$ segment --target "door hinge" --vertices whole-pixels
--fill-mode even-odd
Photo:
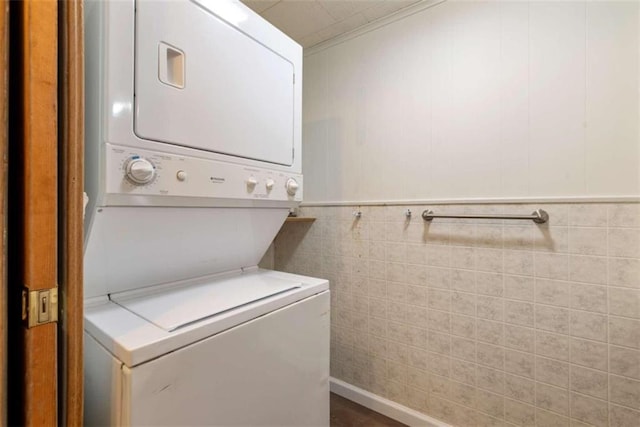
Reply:
[[[53,288],[37,290],[31,291],[27,289],[23,289],[22,294],[22,319],[28,328],[58,321],[58,287]]]

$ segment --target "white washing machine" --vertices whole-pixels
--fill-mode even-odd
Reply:
[[[129,1],[86,1],[86,132],[85,187],[89,197],[85,230],[85,424],[94,425],[329,425],[329,292],[326,280],[259,269],[257,264],[287,216],[303,199],[300,150],[302,48],[236,0]]]

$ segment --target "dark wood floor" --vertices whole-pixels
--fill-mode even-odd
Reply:
[[[331,392],[330,399],[330,427],[401,427],[405,425],[371,410],[335,394]]]

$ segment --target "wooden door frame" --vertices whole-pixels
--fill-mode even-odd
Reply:
[[[27,0],[10,5],[18,8],[21,38],[18,42],[21,48],[21,60],[18,68],[11,69],[22,71],[22,84],[20,88],[20,127],[16,135],[21,140],[12,142],[20,146],[20,159],[10,159],[10,167],[20,167],[15,176],[21,180],[15,183],[21,190],[21,245],[19,279],[10,286],[23,288],[23,292],[40,291],[57,288],[58,278],[58,112],[58,5],[56,1]],[[23,324],[21,331],[24,375],[21,400],[23,405],[20,417],[25,426],[57,425],[58,390],[57,385],[57,323],[47,323],[29,327]]]
[[[60,113],[59,160],[60,174],[60,222],[59,245],[60,271],[59,280],[60,286],[59,349],[60,383],[61,397],[59,401],[60,425],[75,426],[82,426],[83,416],[83,238],[84,127],[84,45],[83,4],[81,0],[67,0],[60,3]]]
[[[5,296],[0,303],[0,394],[0,426],[9,423],[29,426],[50,425],[82,426],[83,416],[83,300],[82,283],[83,233],[84,94],[83,9],[82,0],[26,0],[19,2],[0,0],[0,41],[2,45],[0,85],[0,114],[4,125],[0,132],[0,222],[8,235],[8,249],[5,249],[5,232],[0,240],[3,255],[7,254],[9,265],[0,259],[0,290]],[[42,323],[30,327],[24,319],[24,294],[49,289],[58,289],[58,322]]]
[[[0,403],[0,424],[7,425],[7,409],[6,405],[7,399],[7,326],[8,322],[7,311],[7,305],[8,295],[6,266],[7,248],[6,244],[7,224],[7,191],[8,129],[8,56],[9,48],[8,29],[9,5],[8,0],[0,0],[0,98],[0,121],[2,125],[0,129],[0,227],[2,231],[0,238],[0,337],[1,343],[0,348]]]

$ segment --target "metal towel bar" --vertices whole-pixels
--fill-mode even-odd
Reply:
[[[431,210],[428,209],[423,211],[422,218],[426,221],[431,221],[435,218],[454,218],[477,219],[497,219],[520,220],[531,220],[539,224],[545,223],[549,220],[549,216],[547,212],[541,209],[536,210],[530,215],[524,215],[504,214],[500,215],[486,214],[436,214]]]

